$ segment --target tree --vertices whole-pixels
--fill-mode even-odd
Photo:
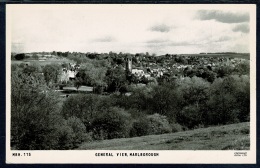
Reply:
[[[63,104],[61,113],[65,119],[67,119],[71,117],[76,117],[80,119],[85,125],[87,127],[89,127],[91,122],[92,122],[96,115],[96,114],[100,109],[100,103],[98,95],[90,94],[91,95],[81,94],[77,94],[79,95],[71,96],[63,103]]]
[[[157,113],[154,113],[156,114],[146,116],[143,118],[141,118],[134,122],[133,123],[130,133],[130,135],[131,137],[136,136],[140,136],[156,134],[160,134],[167,133],[171,132],[171,127],[168,121],[166,116],[161,115]]]
[[[107,83],[106,85],[105,79],[106,73],[106,68],[104,67],[96,67],[91,63],[84,63],[79,70],[78,74],[76,76],[76,80],[78,83],[79,86],[80,84],[80,83],[92,86],[94,87],[93,89],[94,93],[96,91],[95,89],[99,87],[103,88],[102,89],[106,87]]]
[[[195,77],[190,78],[188,77],[184,78],[184,80],[180,80],[177,82],[179,86],[178,89],[179,93],[183,96],[180,97],[183,97],[183,101],[184,105],[191,105],[195,104],[198,108],[200,104],[201,105],[204,105],[206,101],[209,97],[209,89],[210,85],[209,82],[208,82],[201,78],[195,76]]]
[[[25,54],[23,53],[19,54],[16,54],[15,57],[16,60],[23,60],[25,58]]]
[[[35,52],[32,56],[33,59],[38,60],[39,58],[37,54]]]
[[[49,65],[45,65],[43,69],[44,77],[47,84],[50,85],[54,84],[58,82],[59,74],[60,76],[61,67],[59,65],[55,64],[47,64]]]
[[[154,87],[152,93],[151,91],[152,97],[149,102],[150,113],[157,113],[161,115],[165,115],[170,117],[172,120],[175,116],[175,112],[178,108],[178,101],[181,100],[177,97],[179,97],[176,92],[172,88],[165,86],[160,86],[160,85]]]
[[[223,78],[224,77],[231,75],[233,71],[233,68],[229,66],[221,66],[223,67],[219,67],[217,70],[217,77]]]
[[[202,77],[202,78],[207,80],[207,81],[212,83],[216,78],[217,74],[216,76],[216,72],[215,74],[214,72],[209,70],[205,70],[200,77]]]
[[[166,116],[161,115],[157,113],[155,113],[155,114],[147,116],[147,118],[149,122],[149,134],[160,134],[167,133],[171,132],[171,127],[168,121]]]
[[[209,108],[208,117],[209,124],[223,124],[247,121],[249,121],[250,111],[250,91],[249,76],[244,76],[232,75],[221,79],[219,78],[214,81],[210,89],[211,96],[207,104],[208,108]]]
[[[120,138],[124,138],[129,136],[130,127],[131,123],[131,115],[124,110],[119,108],[114,108],[116,107],[112,108],[109,108],[107,111],[100,114],[99,115],[93,122],[92,125],[94,131],[94,135],[96,138],[97,139],[107,139]]]
[[[246,61],[242,62],[236,65],[234,69],[234,72],[239,75],[249,75],[250,71],[250,65],[249,61]]]
[[[106,81],[108,85],[108,90],[113,92],[114,91],[119,92],[120,88],[124,86],[125,84],[126,86],[126,76],[125,71],[122,66],[118,66],[115,68],[109,69],[106,74]]]
[[[187,106],[186,106],[178,113],[177,122],[181,124],[182,125],[184,125],[190,129],[194,128],[196,126],[200,125],[204,125],[205,122],[203,117],[203,111],[201,111],[200,107],[198,107],[195,105],[189,105]]]
[[[20,65],[22,69],[23,73],[28,74],[28,75],[38,73],[38,74],[41,73],[42,70],[40,65],[37,63],[33,63],[29,65]]]
[[[67,125],[71,127],[73,131],[74,135],[73,136],[73,147],[76,147],[77,146],[84,141],[86,132],[86,127],[83,123],[79,118],[73,116],[73,117],[68,118],[67,123]]]
[[[149,133],[149,120],[146,118],[142,118],[138,120],[134,122],[133,121],[132,127],[130,131],[130,137],[143,136],[148,135]]]
[[[57,138],[55,134],[55,125],[60,122],[60,118],[58,112],[58,105],[59,101],[55,93],[51,92],[46,86],[43,77],[38,75],[34,73],[26,74],[20,71],[12,71],[11,82],[11,146],[16,149],[24,150],[45,149],[54,149],[57,144]]]

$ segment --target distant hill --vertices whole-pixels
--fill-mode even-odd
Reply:
[[[202,53],[200,54],[181,54],[179,55],[186,56],[199,56],[214,57],[222,57],[237,58],[250,59],[250,54],[248,53]]]

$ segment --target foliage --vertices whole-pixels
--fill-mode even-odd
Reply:
[[[57,65],[52,64],[42,67],[38,64],[31,62],[27,64],[12,65],[11,88],[11,141],[13,149],[73,149],[83,142],[100,139],[121,138],[182,131],[188,129],[200,128],[205,126],[250,121],[250,81],[249,77],[250,67],[249,61],[240,60],[230,66],[230,59],[213,57],[202,60],[198,57],[187,57],[167,54],[166,56],[155,57],[147,53],[138,53],[134,56],[127,53],[99,53],[53,52],[58,56],[74,60],[80,66],[75,80],[68,81],[67,85],[73,85],[78,88],[82,85],[93,86],[94,94],[86,94],[78,93],[63,100],[52,90],[54,85],[58,83],[58,78],[61,68],[68,68],[67,64]],[[153,64],[158,68],[168,65],[170,69],[161,76],[147,77],[138,77],[134,75],[127,74],[124,68],[125,62],[124,57],[133,57],[133,67],[139,66],[148,67]],[[24,59],[12,54],[13,58]],[[202,61],[211,62],[211,65]]]
[[[86,128],[82,121],[78,118],[73,116],[73,117],[68,118],[67,123],[67,125],[71,127],[73,131],[74,134],[73,139],[73,146],[76,146],[81,143],[84,142],[86,134]]]
[[[147,116],[147,118],[149,122],[149,134],[159,134],[170,133],[171,131],[172,130],[170,125],[167,119],[167,117],[156,113],[156,114],[151,115]]]
[[[178,102],[178,97],[177,93],[172,89],[175,87],[171,88],[167,86],[155,86],[151,92],[152,98],[150,98],[149,102],[150,104],[149,109],[150,113],[158,113],[162,115],[169,115],[175,111],[178,107],[177,108]]]
[[[207,99],[208,99],[209,95],[208,89],[209,89],[210,84],[206,81],[201,78],[194,76],[196,77],[188,78],[187,77],[182,80],[179,81],[179,85],[178,89],[181,95],[182,98],[183,96],[183,103],[186,105],[191,105],[196,104],[198,107],[200,104],[204,104]]]
[[[101,113],[98,117],[96,117],[92,123],[94,138],[99,139],[106,139],[121,138],[128,137],[129,135],[130,128],[131,122],[131,115],[124,110],[119,108],[117,108],[113,107],[115,108],[110,108],[105,112]]]
[[[86,64],[82,64],[77,75],[76,74],[76,79],[77,85],[86,85],[93,86],[95,92],[95,87],[101,86],[102,87],[106,87],[105,79],[106,73],[106,68],[104,67],[95,67],[93,64],[89,63],[84,63]]]
[[[149,133],[149,120],[148,122],[147,118],[143,118],[145,119],[136,120],[138,121],[133,122],[132,127],[130,131],[130,137],[142,136],[150,134]]]
[[[41,73],[42,69],[40,65],[36,63],[33,63],[29,65],[20,65],[20,69],[21,67],[23,72],[24,73],[28,75],[34,74],[37,73]]]
[[[59,65],[55,64],[48,64],[50,65],[45,65],[43,69],[44,77],[47,84],[50,85],[58,82],[58,78],[60,74],[60,71],[61,67]]]
[[[177,122],[178,122],[183,125],[184,125],[190,129],[191,129],[198,125],[203,124],[203,114],[199,107],[198,107],[195,105],[188,105],[190,106],[186,106],[178,113]]]
[[[234,69],[235,74],[242,75],[248,75],[250,72],[250,62],[249,61],[246,61],[242,62],[236,65]]]
[[[117,66],[117,67],[109,69],[108,70],[106,74],[106,81],[108,85],[108,89],[106,89],[110,92],[119,92],[119,91],[126,83],[126,75],[125,71],[122,66]]]
[[[173,134],[175,132],[179,132],[184,131],[184,130],[183,126],[177,123],[172,123],[171,126]]]
[[[77,94],[79,95],[71,96],[63,103],[61,114],[65,119],[69,119],[71,117],[76,117],[80,119],[85,125],[87,127],[91,126],[90,125],[100,108],[99,107],[99,99],[97,95],[89,94],[91,95],[81,94]]]
[[[141,118],[139,119],[134,122],[133,122],[130,134],[131,137],[148,135],[168,133],[172,131],[171,125],[169,123],[166,116],[161,115],[157,113],[154,113],[156,114],[145,116],[147,117]]]
[[[71,149],[75,146],[73,146],[73,142],[74,136],[75,136],[72,128],[68,125],[66,120],[62,119],[57,125],[55,130],[55,134],[57,137],[57,144],[55,148],[54,149],[66,150]]]
[[[46,85],[44,85],[44,78],[35,74],[25,74],[20,71],[13,71],[11,78],[11,111],[12,115],[11,122],[11,142],[13,147],[14,145],[16,149],[40,149],[53,149],[56,144],[55,140],[55,136],[53,133],[55,129],[55,123],[59,122],[60,118],[58,115],[58,105],[59,101],[54,93],[47,89]]]
[[[223,124],[232,123],[240,121],[248,121],[249,114],[250,112],[250,89],[249,80],[248,76],[242,76],[232,75],[234,76],[229,76],[225,78],[215,80],[211,87],[211,92],[212,96],[208,102],[208,107],[210,111],[208,115],[209,119],[209,123],[216,124],[222,123]]]
[[[25,54],[23,53],[19,54],[17,54],[14,56],[16,60],[23,60],[25,58]]]

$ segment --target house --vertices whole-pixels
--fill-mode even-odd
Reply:
[[[75,79],[77,72],[78,71],[72,70],[68,70],[65,68],[63,68],[59,78],[60,82],[61,81],[69,82],[67,81]]]
[[[139,69],[132,69],[132,74],[133,74],[140,77],[144,75],[144,71]]]

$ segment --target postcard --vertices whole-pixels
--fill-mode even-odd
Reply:
[[[191,4],[45,4],[6,4],[6,11],[6,164],[58,163],[123,164],[141,163],[158,164],[178,164],[256,164],[256,5],[244,4]]]

